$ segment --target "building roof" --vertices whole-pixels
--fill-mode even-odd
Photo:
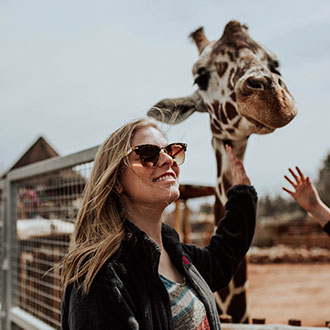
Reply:
[[[10,169],[5,172],[4,176],[9,172],[17,168],[37,162],[43,160],[50,158],[59,156],[59,155],[50,145],[45,139],[44,137],[40,136],[23,154],[10,168]]]

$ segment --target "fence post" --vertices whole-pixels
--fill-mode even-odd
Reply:
[[[2,266],[1,264],[2,282],[1,284],[2,288],[1,296],[2,301],[1,308],[1,330],[7,330],[11,329],[9,313],[12,303],[12,256],[14,244],[16,240],[16,203],[17,185],[6,177],[4,184],[3,196],[4,196],[3,224],[2,229]]]
[[[289,319],[288,321],[288,325],[295,326],[301,326],[301,320],[293,319]]]
[[[253,318],[252,320],[252,324],[266,324],[266,319],[264,318]]]
[[[2,250],[1,279],[2,279],[1,284],[1,329],[6,330],[7,328],[8,313],[9,309],[8,307],[7,292],[7,288],[8,290],[7,284],[9,265],[9,261],[10,257],[9,253],[8,232],[8,217],[10,206],[10,200],[9,196],[10,188],[10,183],[8,179],[5,179],[4,182],[2,196],[3,196],[2,231],[2,244],[1,248]]]
[[[2,257],[1,264],[1,280],[2,278],[1,285],[1,329],[4,330],[6,329],[6,324],[8,315],[7,300],[7,283],[8,263],[9,265],[8,259],[8,255],[7,226],[8,192],[8,180],[4,180],[3,183],[2,197],[3,201],[2,200],[3,205],[2,216],[2,236],[1,253]]]
[[[225,314],[221,314],[220,316],[219,314],[220,322],[223,323],[232,323],[232,316],[230,315]]]

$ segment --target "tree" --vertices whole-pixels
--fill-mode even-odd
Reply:
[[[319,172],[318,179],[316,186],[317,189],[321,198],[324,202],[326,204],[330,207],[330,152],[329,152],[325,159],[321,168]]]
[[[199,212],[206,214],[212,214],[213,212],[213,205],[212,205],[209,203],[204,203],[200,205],[200,209]]]
[[[284,198],[279,195],[273,196],[275,197],[270,197],[268,194],[260,199],[259,204],[258,212],[258,216],[277,216],[288,213],[294,212],[298,210],[302,210],[302,208],[291,198]]]

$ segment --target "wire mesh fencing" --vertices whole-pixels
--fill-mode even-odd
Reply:
[[[2,306],[2,320],[2,329],[47,329],[60,329],[60,311],[62,296],[62,289],[58,264],[67,252],[76,217],[81,201],[82,193],[90,174],[96,149],[88,150],[87,158],[84,153],[71,157],[66,157],[62,163],[60,158],[54,161],[44,161],[36,166],[27,168],[26,173],[24,167],[7,176],[7,185],[0,185],[9,187],[9,191],[0,188],[0,210],[4,205],[2,196],[8,193],[8,198],[5,224],[8,238],[5,244],[9,247],[5,249],[9,265],[2,272],[6,278],[6,283],[2,283],[2,289],[9,285]],[[0,213],[0,222],[4,213]],[[36,325],[39,320],[41,325]],[[30,317],[33,321],[29,322]]]

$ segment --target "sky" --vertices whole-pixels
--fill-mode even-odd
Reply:
[[[101,144],[112,131],[132,119],[144,116],[149,108],[163,98],[186,96],[195,92],[191,70],[198,57],[196,46],[188,39],[188,35],[202,25],[209,40],[219,39],[227,22],[234,19],[248,25],[250,37],[274,52],[280,60],[282,77],[298,104],[298,115],[290,124],[268,135],[254,135],[250,137],[245,157],[245,167],[250,178],[260,195],[281,193],[287,168],[298,165],[315,181],[323,160],[330,151],[330,2],[326,0],[307,1],[303,0],[278,1],[252,0],[219,1],[212,0],[122,1],[104,0],[92,1],[2,0],[0,4],[1,51],[0,56],[0,172],[6,171],[41,134],[63,156]],[[216,163],[212,147],[208,114],[195,113],[181,124],[174,126],[161,126],[167,132],[170,141],[183,141],[188,143],[188,153],[181,172],[181,183],[191,184],[214,185],[216,181]]]

